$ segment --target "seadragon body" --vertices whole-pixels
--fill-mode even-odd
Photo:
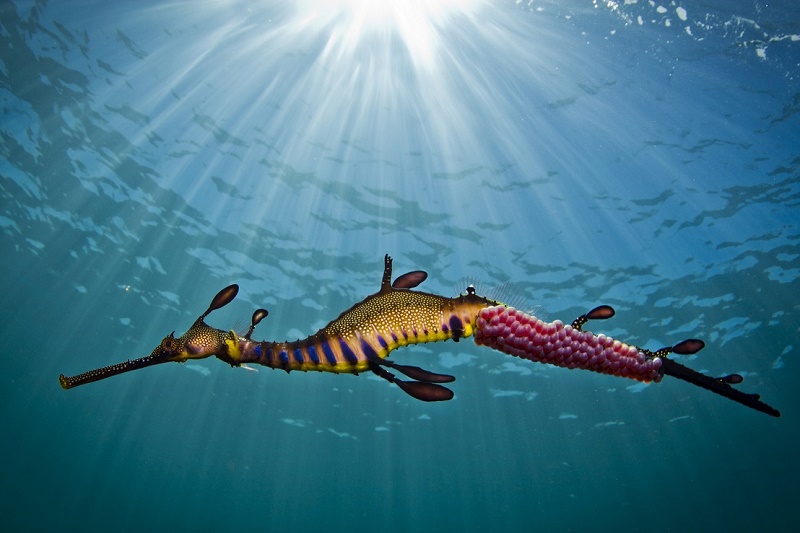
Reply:
[[[743,380],[736,374],[715,378],[695,371],[670,359],[669,354],[692,354],[703,348],[702,340],[690,339],[654,352],[586,331],[581,328],[589,320],[610,318],[615,312],[608,306],[599,306],[567,326],[558,321],[547,323],[488,298],[478,295],[470,285],[464,294],[451,298],[414,290],[428,275],[422,271],[409,272],[391,282],[392,260],[386,255],[380,289],[344,312],[316,333],[302,340],[278,342],[252,340],[251,336],[257,324],[269,314],[261,308],[254,312],[248,332],[243,335],[211,327],[204,322],[207,314],[230,303],[238,292],[238,285],[228,286],[215,296],[209,307],[182,336],[176,338],[173,333],[163,339],[150,355],[83,373],[72,377],[59,376],[61,387],[68,389],[130,371],[167,362],[182,362],[214,356],[234,366],[257,364],[277,369],[357,374],[370,371],[396,385],[413,397],[425,401],[443,401],[453,398],[453,392],[440,384],[455,381],[453,376],[431,372],[415,366],[401,365],[387,359],[391,351],[406,345],[460,339],[475,335],[475,342],[514,356],[573,369],[578,368],[649,382],[658,382],[666,375],[671,375],[773,416],[780,416],[779,412],[761,401],[758,395],[744,393],[730,386]],[[389,368],[411,379],[399,379]]]
[[[453,298],[412,290],[426,278],[427,274],[421,271],[410,272],[399,277],[391,284],[392,260],[387,254],[380,289],[343,313],[316,333],[302,340],[278,342],[250,340],[255,327],[268,313],[261,308],[254,313],[249,331],[241,337],[232,331],[220,330],[207,325],[204,320],[208,314],[232,301],[238,291],[238,286],[231,285],[218,293],[205,313],[199,317],[185,334],[177,338],[170,333],[149,356],[90,371],[73,377],[60,376],[60,384],[66,389],[133,370],[166,362],[182,362],[214,356],[234,366],[249,363],[290,371],[295,370],[358,374],[369,370],[397,385],[416,398],[429,401],[452,399],[452,391],[438,384],[454,381],[455,377],[429,372],[417,367],[397,364],[387,359],[390,352],[401,346],[452,339],[456,342],[473,334],[479,310],[500,303],[478,295],[469,287],[467,293]],[[408,381],[398,379],[386,368],[392,368],[413,379]]]

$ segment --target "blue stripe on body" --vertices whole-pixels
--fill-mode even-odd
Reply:
[[[381,335],[377,335],[377,338],[379,343],[383,348],[387,348],[388,346],[388,345]]]
[[[322,340],[320,344],[321,344],[323,350],[323,354],[324,354],[327,360],[331,365],[334,365],[338,362],[327,340]]]
[[[351,348],[344,339],[340,339],[340,346],[342,350],[344,356],[346,360],[352,364],[358,364],[358,359],[356,355]]]
[[[309,344],[307,348],[307,352],[310,359],[314,364],[319,364],[319,357],[314,346],[310,344]]]
[[[371,346],[366,340],[362,338],[361,341],[361,347],[368,360],[380,359],[378,355]]]

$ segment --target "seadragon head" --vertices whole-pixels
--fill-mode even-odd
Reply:
[[[209,326],[203,320],[211,312],[230,303],[238,293],[238,285],[233,284],[220,291],[214,298],[208,308],[182,336],[176,338],[173,331],[147,356],[96,369],[71,377],[60,375],[59,381],[64,390],[134,370],[169,362],[184,362],[188,360],[206,358],[213,355],[230,362],[227,349],[235,339],[235,335]]]

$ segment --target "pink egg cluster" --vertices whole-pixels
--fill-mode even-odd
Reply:
[[[663,375],[660,371],[662,363],[660,357],[649,358],[637,348],[603,335],[596,336],[589,332],[580,331],[558,321],[548,323],[510,307],[496,306],[482,309],[479,314],[475,334],[475,342],[517,357],[572,369],[578,368],[633,379],[644,382],[659,382]]]

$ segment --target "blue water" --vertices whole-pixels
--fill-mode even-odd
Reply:
[[[1,286],[0,438],[3,525],[7,530],[129,530],[387,531],[786,530],[794,524],[798,454],[797,346],[800,305],[800,11],[793,0],[773,2],[548,2],[251,2],[1,2],[0,7],[0,192]],[[215,327],[241,329],[256,306],[271,312],[254,337],[280,340],[306,336],[379,287],[384,253],[395,257],[395,273],[426,269],[425,290],[453,296],[473,277],[485,288],[511,281],[510,293],[540,317],[568,321],[600,303],[614,305],[618,316],[591,328],[653,350],[693,336],[706,340],[706,349],[682,362],[711,374],[741,373],[743,390],[757,393],[784,413],[778,420],[669,377],[654,385],[520,361],[465,341],[413,346],[393,353],[394,360],[456,375],[455,400],[434,404],[419,403],[379,378],[232,369],[216,359],[156,366],[64,392],[56,378],[148,354],[165,334],[185,331],[219,289],[234,281],[242,286],[238,299],[207,319]]]

